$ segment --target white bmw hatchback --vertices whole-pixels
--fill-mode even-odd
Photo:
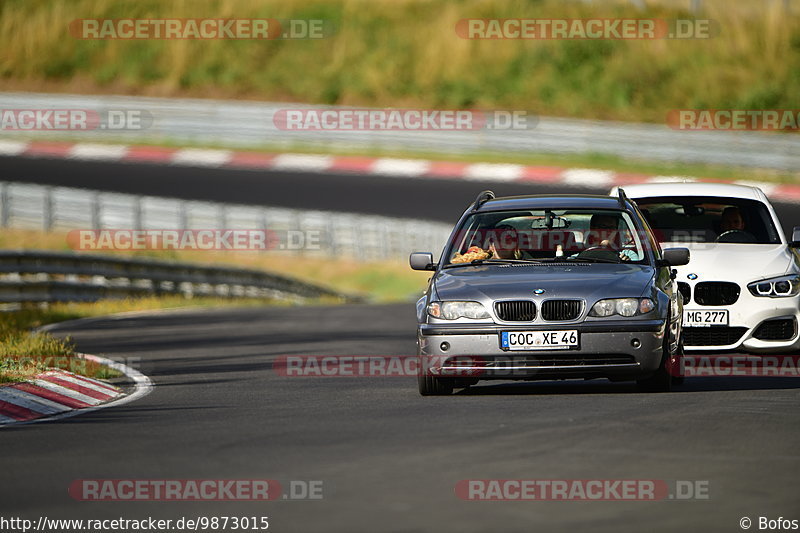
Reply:
[[[784,352],[800,349],[798,330],[800,309],[800,227],[795,227],[791,239],[786,238],[772,206],[764,193],[758,188],[737,185],[704,183],[662,183],[624,186],[626,194],[637,203],[663,247],[688,247],[691,252],[690,264],[677,268],[677,282],[684,301],[684,342],[686,351],[738,350],[755,353]]]

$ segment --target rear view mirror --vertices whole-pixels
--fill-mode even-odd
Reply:
[[[793,228],[792,237],[790,242],[790,246],[794,248],[800,248],[800,226],[797,226]]]
[[[668,248],[663,251],[662,266],[682,266],[688,264],[690,260],[690,251],[686,248]]]
[[[415,252],[415,253],[410,254],[409,262],[412,270],[429,271],[435,270],[436,266],[433,261],[433,257],[432,253]]]

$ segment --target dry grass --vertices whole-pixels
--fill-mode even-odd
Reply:
[[[345,257],[335,258],[302,257],[276,252],[182,251],[126,251],[114,252],[105,251],[96,253],[148,258],[253,268],[274,272],[331,288],[341,292],[365,295],[376,302],[406,301],[423,291],[428,277],[425,273],[411,271],[406,263],[395,261],[373,262],[362,262]],[[67,232],[45,232],[20,229],[5,229],[0,235],[0,249],[25,249],[70,251],[66,238]]]
[[[706,11],[696,17],[714,19],[720,28],[718,37],[701,40],[611,41],[464,40],[455,36],[454,25],[460,18],[587,18],[591,17],[688,18],[688,2],[649,2],[643,12],[628,1],[590,2],[472,0],[371,2],[366,0],[218,0],[205,2],[141,0],[53,0],[46,2],[7,0],[0,5],[0,83],[4,88],[260,99],[358,105],[525,109],[538,114],[663,122],[667,111],[676,108],[794,108],[800,99],[800,15],[785,13],[782,2],[751,3],[746,0],[705,0]],[[336,34],[324,40],[262,41],[115,40],[95,41],[73,39],[66,30],[70,20],[89,17],[102,18],[160,17],[315,18],[331,20]]]

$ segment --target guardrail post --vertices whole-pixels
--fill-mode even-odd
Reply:
[[[142,198],[141,196],[135,196],[133,203],[133,229],[144,229],[143,219]]]
[[[227,229],[227,206],[224,204],[220,204],[218,212],[218,225],[219,223],[218,229]]]
[[[53,212],[54,208],[53,203],[53,196],[52,187],[45,187],[44,191],[43,206],[43,228],[45,232],[51,231],[53,227],[53,222],[55,215]]]
[[[0,226],[6,228],[10,225],[11,211],[11,198],[9,189],[11,184],[4,182],[0,184]]]
[[[101,213],[102,207],[100,198],[100,194],[101,193],[97,192],[93,194],[91,209],[92,229],[97,230],[101,229]]]
[[[179,229],[186,230],[189,226],[188,212],[187,201],[181,201],[179,205],[179,216],[180,220],[179,222],[180,226]]]

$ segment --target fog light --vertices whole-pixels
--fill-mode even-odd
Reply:
[[[450,346],[451,345],[447,342],[445,341],[441,343],[440,346],[441,351],[445,352],[449,350]]]

